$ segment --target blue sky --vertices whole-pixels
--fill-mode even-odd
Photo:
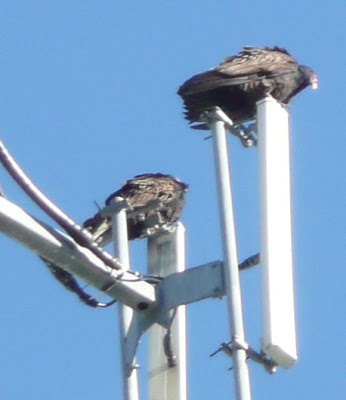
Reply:
[[[203,133],[192,131],[182,117],[182,104],[175,91],[184,80],[217,64],[226,56],[237,53],[243,45],[279,45],[287,48],[303,64],[313,66],[319,77],[319,91],[306,90],[294,99],[290,110],[291,130],[293,231],[299,360],[294,368],[268,375],[261,366],[250,363],[253,399],[345,399],[344,369],[345,361],[344,286],[345,278],[345,137],[344,133],[345,77],[345,38],[344,3],[340,0],[330,2],[292,1],[151,1],[141,2],[76,0],[55,2],[3,0],[0,6],[1,23],[0,30],[0,126],[2,139],[19,162],[40,188],[74,219],[81,222],[95,211],[94,199],[100,203],[126,179],[143,172],[160,172],[173,174],[190,184],[183,220],[187,230],[187,263],[190,267],[221,258],[221,250],[211,141],[205,141]],[[121,380],[116,309],[96,310],[87,308],[57,284],[34,254],[2,235],[1,240],[0,290],[2,294],[0,345],[0,398],[5,399],[71,399],[120,398]],[[188,307],[188,341],[189,399],[234,399],[233,379],[228,369],[230,362],[223,354],[210,359],[208,355],[229,337],[225,300],[209,300]],[[243,149],[234,137],[229,139],[240,260],[256,252],[259,245],[257,153],[255,149]],[[241,277],[247,339],[253,347],[259,347],[261,333],[259,297],[260,267],[243,273]],[[51,223],[2,171],[1,182],[8,197],[34,215]],[[139,353],[142,399],[146,399],[146,341],[144,337]],[[132,269],[143,269],[144,242],[132,244]]]

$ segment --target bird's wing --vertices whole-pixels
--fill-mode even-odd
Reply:
[[[297,69],[297,62],[285,49],[277,47],[269,48],[244,47],[238,55],[226,58],[220,65],[212,69],[228,76],[235,76],[235,77],[244,75],[247,76],[256,75],[260,73],[268,75],[292,71]]]
[[[156,213],[158,209],[157,201],[166,204],[174,194],[176,182],[175,182],[167,176],[162,176],[159,174],[143,174],[126,181],[120,189],[108,196],[105,202],[108,206],[114,197],[121,197],[125,199],[131,211],[131,210],[136,211],[149,206],[153,205],[153,211],[144,210],[152,214],[155,209]],[[102,246],[109,242],[111,235],[111,218],[102,216],[100,211],[83,223],[83,227],[91,233],[95,242]]]
[[[133,230],[129,235],[130,240],[141,237],[142,233],[138,233],[143,227],[143,219],[160,212],[166,217],[165,222],[174,223],[179,217],[181,209],[184,203],[183,196],[188,186],[170,175],[158,174],[146,174],[138,175],[124,183],[120,189],[108,196],[105,203],[109,205],[114,197],[122,197],[128,205],[127,214],[128,224],[131,219],[130,224]],[[111,237],[111,222],[110,217],[103,217],[100,211],[92,217],[88,219],[83,223],[83,227],[89,231],[97,243],[102,246],[108,243]],[[176,206],[175,202],[179,203]]]
[[[141,174],[126,182],[117,192],[110,195],[106,201],[107,205],[113,197],[119,196],[125,198],[131,209],[139,208],[150,205],[151,202],[159,200],[163,203],[168,202],[174,195],[178,188],[178,186],[183,184],[179,183],[171,176],[160,174]]]
[[[90,232],[93,237],[93,240],[101,246],[105,245],[105,243],[109,241],[111,236],[111,223],[110,218],[106,218],[102,217],[100,211],[92,217],[83,222],[83,227]]]
[[[284,74],[295,72],[298,67],[296,60],[284,49],[278,47],[268,48],[244,47],[242,51],[238,54],[227,58],[219,65],[206,72],[200,74],[193,77],[184,84],[181,88],[182,93],[186,95],[199,93],[225,86],[241,85],[249,82],[253,82],[272,77]]]

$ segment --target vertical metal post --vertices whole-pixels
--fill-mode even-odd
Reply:
[[[257,113],[259,160],[260,188],[261,239],[262,281],[263,302],[262,307],[263,328],[262,349],[279,364],[287,368],[293,366],[297,359],[294,306],[291,222],[289,126],[288,113],[275,99],[268,97],[257,103]]]
[[[123,396],[124,400],[139,400],[138,379],[137,370],[135,365],[128,365],[126,354],[127,349],[126,342],[134,312],[132,308],[131,308],[120,303],[118,305],[119,324],[121,347],[121,353],[123,376]],[[126,209],[120,205],[125,201],[121,198],[117,197],[112,201],[119,206],[112,217],[112,233],[114,244],[114,252],[125,269],[130,269],[129,249],[128,242],[127,226]]]
[[[251,400],[251,395],[250,382],[248,366],[246,360],[246,351],[238,345],[245,342],[244,333],[240,285],[235,231],[233,209],[229,166],[225,124],[226,120],[219,116],[223,114],[218,107],[211,116],[210,126],[213,134],[213,142],[219,205],[223,250],[223,260],[227,297],[230,328],[232,339],[232,354],[234,369],[234,376],[237,400]]]
[[[149,329],[149,400],[187,400],[186,369],[186,325],[185,306],[181,306],[170,315],[174,317],[170,330],[170,337],[172,354],[175,358],[171,365],[165,353],[163,344],[167,329],[156,324]],[[182,224],[178,222],[176,231],[171,233],[157,237],[152,237],[148,239],[148,272],[155,275],[166,276],[175,272],[180,272],[185,270],[185,230]]]

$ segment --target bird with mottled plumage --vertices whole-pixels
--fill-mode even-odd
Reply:
[[[148,173],[146,174],[138,175],[124,183],[120,189],[110,195],[105,201],[105,205],[109,206],[115,197],[121,197],[126,201],[127,215],[128,239],[131,240],[143,238],[171,227],[178,221],[184,205],[184,197],[188,188],[187,184],[183,183],[176,178],[170,175]],[[83,303],[91,307],[107,307],[113,304],[114,300],[107,303],[98,302],[95,298],[84,291],[74,276],[57,265],[41,257],[40,257],[53,275],[65,288],[75,293]],[[103,215],[101,210],[92,217],[88,219],[83,223],[83,227],[91,233],[95,242],[102,246],[108,243],[111,238],[111,217]]]
[[[246,46],[236,55],[228,57],[217,66],[205,72],[195,75],[180,86],[178,93],[183,99],[185,111],[185,117],[191,125],[205,121],[203,117],[204,113],[216,106],[220,107],[235,124],[242,123],[254,119],[256,114],[256,102],[267,96],[271,96],[281,103],[286,105],[298,93],[307,87],[317,88],[318,83],[316,74],[310,67],[298,64],[296,60],[283,48],[277,47],[262,47],[264,48]],[[200,125],[195,125],[194,128],[198,129]]]
[[[111,204],[112,199],[119,197],[123,198],[127,204],[127,216],[128,238],[130,240],[145,238],[150,234],[157,233],[160,229],[172,226],[179,218],[184,205],[184,196],[189,186],[172,176],[159,173],[147,173],[136,176],[125,182],[121,188],[106,198],[105,205],[107,206]],[[111,234],[111,220],[109,216],[105,217],[101,211],[83,223],[83,227],[91,233],[95,242],[102,246],[110,240]],[[153,226],[150,226],[149,220],[153,220]]]

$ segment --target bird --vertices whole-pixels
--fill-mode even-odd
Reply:
[[[126,181],[121,188],[107,197],[104,205],[109,206],[114,198],[119,197],[123,198],[127,204],[127,218],[128,240],[142,239],[158,232],[163,229],[171,227],[179,218],[183,208],[188,185],[173,176],[160,173],[146,173],[138,175]],[[100,211],[93,216],[87,219],[83,224],[84,229],[90,232],[95,242],[102,246],[109,242],[111,235],[111,218]]]
[[[297,62],[286,49],[277,46],[271,47],[260,47],[244,46],[240,52],[236,55],[225,58],[219,65],[205,72],[195,75],[183,83],[177,91],[183,100],[185,111],[185,117],[194,129],[205,129],[205,123],[198,124],[205,121],[204,114],[216,106],[220,107],[232,121],[236,125],[255,119],[256,113],[256,102],[267,96],[271,96],[283,105],[287,105],[294,96],[310,85],[315,90],[318,86],[318,78],[313,69],[307,66],[298,64]]]
[[[133,178],[126,181],[121,188],[107,197],[104,205],[109,206],[115,197],[121,197],[126,201],[127,213],[128,239],[131,240],[145,238],[155,233],[173,226],[179,218],[184,205],[184,196],[189,186],[173,176],[159,173],[147,173],[145,174],[137,175]],[[88,306],[95,308],[100,307],[107,307],[114,304],[115,300],[105,303],[99,302],[91,295],[85,292],[74,276],[70,273],[57,265],[42,257],[40,257],[54,277],[67,289],[77,295],[82,302]],[[93,216],[84,221],[83,226],[92,236],[94,241],[102,247],[109,242],[111,238],[111,216],[103,216],[103,214],[101,210]]]

